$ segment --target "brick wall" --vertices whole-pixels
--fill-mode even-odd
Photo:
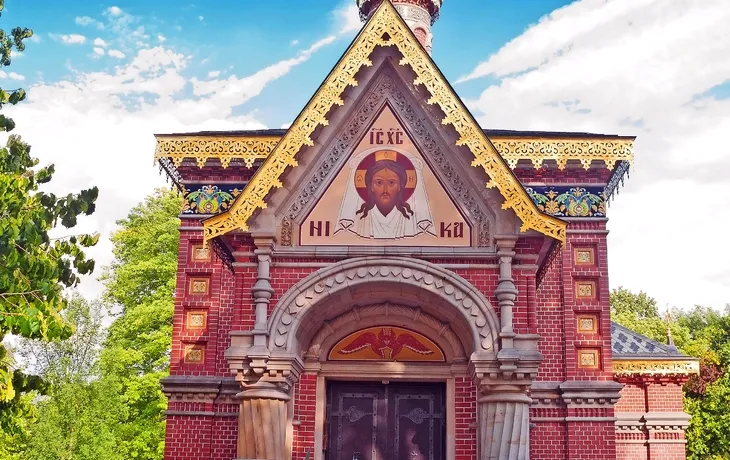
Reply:
[[[560,382],[565,381],[565,339],[564,330],[565,316],[563,304],[563,293],[561,277],[562,267],[562,259],[558,257],[548,269],[536,291],[536,331],[541,337],[538,346],[543,356],[543,360],[539,367],[537,380]]]
[[[624,377],[619,380],[625,385],[621,392],[621,398],[616,406],[616,413],[621,421],[621,414],[631,414],[632,420],[639,427],[628,427],[620,421],[616,430],[617,460],[647,460],[651,459],[672,460],[685,460],[686,456],[685,433],[679,429],[663,430],[657,430],[651,424],[651,413],[683,413],[683,395],[682,390],[683,380],[666,377],[651,379],[634,378]]]
[[[210,458],[211,442],[211,430],[213,417],[203,416],[168,416],[165,440],[165,460],[197,460]]]
[[[568,458],[571,460],[613,460],[616,458],[615,433],[615,427],[613,422],[567,422],[568,442]]]
[[[567,460],[567,427],[565,422],[544,422],[536,423],[530,434],[530,456],[531,460]],[[531,410],[531,418],[533,416]]]
[[[475,428],[477,414],[476,401],[477,396],[476,387],[471,378],[465,377],[456,378],[455,385],[455,434],[456,460],[476,460],[477,455],[476,426]]]
[[[310,458],[313,458],[314,450],[315,419],[316,403],[316,386],[317,376],[314,374],[303,374],[300,379],[295,385],[294,416],[295,425],[293,431],[293,455],[292,460],[303,460],[306,456],[307,451],[311,450]]]

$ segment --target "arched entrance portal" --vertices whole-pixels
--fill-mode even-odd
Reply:
[[[324,458],[323,453],[331,444],[325,439],[329,423],[335,415],[342,421],[343,411],[332,407],[333,398],[352,393],[353,382],[368,382],[369,394],[380,394],[373,385],[397,384],[391,392],[383,390],[369,412],[353,404],[352,420],[357,421],[393,399],[394,392],[404,399],[443,398],[445,425],[442,439],[428,441],[434,450],[442,443],[447,460],[455,458],[455,427],[458,420],[454,411],[457,383],[478,389],[480,396],[477,408],[468,416],[477,419],[477,441],[481,459],[525,458],[529,446],[527,424],[529,399],[526,394],[541,357],[536,349],[537,336],[518,336],[504,328],[486,297],[463,278],[450,271],[428,262],[404,258],[363,257],[336,263],[312,274],[291,288],[277,303],[267,323],[266,342],[239,340],[226,355],[243,386],[239,431],[255,441],[263,419],[275,427],[266,432],[274,434],[274,457],[251,451],[239,442],[239,457],[245,458],[289,458],[292,439],[292,384],[304,374],[316,382],[313,458]],[[444,356],[441,360],[393,359],[392,349],[378,359],[371,354],[368,359],[333,359],[332,349],[346,339],[370,333],[370,350],[375,351],[380,330],[397,335],[407,331],[423,345],[429,343]],[[373,419],[398,428],[397,418],[410,415],[391,412],[385,417],[377,416]],[[412,418],[419,420],[437,416],[416,405],[411,405]],[[371,422],[371,443],[363,446],[374,449],[378,442],[376,434],[382,428]],[[428,394],[419,394],[409,382],[432,383]],[[514,288],[501,284],[498,290],[514,297]],[[336,436],[343,435],[340,424]],[[330,410],[326,405],[329,390]],[[439,396],[438,384],[444,389]]]

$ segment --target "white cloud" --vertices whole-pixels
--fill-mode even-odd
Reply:
[[[295,67],[309,60],[314,53],[322,47],[332,43],[336,40],[337,36],[329,36],[316,42],[307,49],[299,53],[297,57],[280,61],[244,78],[239,78],[232,76],[225,80],[213,80],[203,81],[192,78],[193,95],[208,97],[225,106],[236,106],[257,95],[271,82],[287,74]]]
[[[122,59],[126,57],[124,53],[119,50],[115,49],[111,49],[113,50],[109,50],[107,54],[112,57],[119,59]]]
[[[637,135],[636,164],[625,186],[609,210],[609,262],[611,286],[646,291],[664,304],[689,307],[696,303],[720,307],[730,300],[730,286],[726,260],[730,259],[730,246],[714,232],[730,225],[730,180],[730,156],[725,145],[730,126],[730,99],[716,99],[709,90],[730,80],[730,60],[721,57],[730,56],[730,35],[724,32],[730,20],[730,3],[720,0],[666,2],[662,0],[580,0],[551,13],[476,67],[462,81],[489,76],[500,81],[484,90],[476,100],[467,101],[482,125],[489,128],[584,131]],[[685,262],[684,252],[691,251],[691,263]]]
[[[165,36],[162,34],[158,34],[157,38],[158,38],[159,43],[163,43],[167,40]]]
[[[123,16],[124,12],[122,9],[117,6],[112,6],[107,9],[107,13],[111,16],[116,17]]]
[[[81,16],[75,18],[75,23],[82,26],[95,26],[97,29],[102,30],[104,29],[104,24],[97,20],[88,16]]]
[[[86,41],[86,37],[82,35],[78,34],[50,34],[50,37],[55,40],[62,42],[64,44],[69,45],[84,44]]]
[[[295,39],[290,42],[291,47],[292,46],[295,46],[299,44],[300,42],[299,40]]]
[[[40,43],[42,40],[40,36],[41,35],[35,34],[28,38],[28,42],[29,41],[33,43]]]
[[[212,71],[208,72],[208,77],[215,78],[221,75],[221,71]]]
[[[354,2],[348,2],[333,12],[337,23],[339,26],[339,34],[345,34],[360,30],[364,26],[359,15],[359,10],[357,6]]]
[[[101,47],[106,47],[107,45],[107,44],[104,40],[100,38],[96,38],[93,43],[95,47],[96,46]]]
[[[9,72],[7,75],[9,78],[14,80],[21,81],[25,80],[25,76],[19,74],[15,72]]]
[[[204,20],[204,16],[200,15],[202,16],[198,16],[199,21],[203,21]]]
[[[103,48],[99,47],[94,47],[93,50],[96,55],[102,56],[105,54],[105,50]]]
[[[98,269],[95,276],[101,273],[101,267],[111,262],[112,255],[109,235],[116,228],[115,223],[156,187],[165,186],[165,181],[153,164],[154,144],[153,133],[185,132],[202,130],[251,129],[266,128],[252,115],[233,116],[233,109],[257,96],[271,83],[311,56],[322,42],[318,42],[295,58],[277,63],[250,75],[210,81],[205,91],[198,90],[193,96],[185,90],[190,81],[185,75],[190,59],[163,46],[138,51],[129,63],[118,66],[114,71],[76,72],[73,78],[53,83],[32,85],[29,89],[27,102],[7,109],[18,125],[13,134],[19,134],[32,145],[34,155],[38,156],[42,164],[56,163],[56,173],[49,186],[54,193],[63,194],[94,186],[101,188],[96,214],[81,219],[77,232],[101,232],[102,238],[98,246],[90,250],[89,254],[96,259]],[[79,287],[85,296],[97,296],[102,286],[96,281],[85,279]],[[110,56],[119,50],[109,50]]]

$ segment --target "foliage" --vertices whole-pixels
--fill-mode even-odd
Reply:
[[[75,333],[67,339],[48,342],[26,339],[18,344],[18,353],[28,365],[50,385],[47,397],[36,398],[33,418],[20,436],[15,436],[14,443],[21,443],[22,447],[13,458],[21,460],[40,459],[121,459],[115,448],[114,427],[123,416],[124,409],[115,393],[113,382],[98,378],[98,354],[105,335],[102,326],[102,306],[97,302],[89,302],[78,295],[73,295],[66,310],[62,314],[63,318],[74,327]]]
[[[34,366],[39,375],[52,384],[47,396],[36,401],[33,418],[24,431],[7,440],[22,447],[12,452],[0,452],[1,460],[70,459],[161,459],[163,455],[165,399],[158,380],[168,374],[172,327],[173,297],[176,270],[180,201],[172,192],[158,191],[129,213],[128,217],[118,222],[120,228],[112,237],[115,259],[102,278],[106,282],[105,305],[74,296],[62,317],[76,328],[71,338],[45,343],[26,339],[19,344],[19,355]],[[104,306],[115,319],[106,331],[102,327],[102,310]]]
[[[686,432],[688,460],[721,459],[730,459],[730,411],[730,372],[726,372],[730,365],[730,305],[721,313],[710,308],[698,306],[688,312],[674,309],[669,318],[662,320],[655,300],[644,293],[634,294],[620,287],[611,293],[612,320],[660,342],[666,342],[668,326],[678,349],[686,355],[700,357],[700,375],[692,377],[684,387],[685,397],[685,410],[693,416]]]
[[[159,190],[130,212],[127,218],[119,222],[120,228],[113,236],[115,261],[104,275],[106,284],[105,299],[119,312],[111,326],[101,356],[101,378],[112,380],[117,384],[118,396],[126,409],[116,431],[118,450],[125,458],[162,459],[164,444],[164,414],[167,404],[158,381],[168,374],[172,331],[173,303],[179,234],[180,199],[172,192]]]
[[[111,381],[102,379],[84,383],[79,378],[61,382],[54,388],[50,396],[39,403],[37,408],[39,416],[37,420],[30,428],[26,448],[20,458],[24,459],[51,460],[107,460],[128,458],[121,455],[116,448],[114,428],[123,416],[124,407],[116,397],[116,390]]]
[[[97,376],[98,358],[105,335],[102,323],[103,317],[103,308],[100,302],[90,302],[75,292],[71,297],[67,308],[62,312],[62,317],[74,327],[74,334],[66,340],[54,340],[50,342],[26,339],[21,341],[17,353],[25,363],[29,363],[35,373],[50,384],[58,384],[76,379],[85,380]]]
[[[75,286],[79,280],[78,275],[91,273],[95,263],[84,255],[83,248],[95,245],[99,236],[81,235],[52,239],[49,234],[59,223],[66,228],[75,227],[79,216],[93,214],[99,190],[95,188],[60,197],[39,190],[39,186],[52,180],[54,165],[34,170],[39,162],[30,155],[30,147],[17,136],[10,134],[5,147],[0,148],[0,342],[9,334],[46,340],[68,337],[72,331],[60,314],[68,303],[62,293],[64,288]],[[25,392],[43,390],[42,380],[34,376],[28,376],[11,367],[10,358],[4,346],[0,345],[0,427],[10,430],[18,429],[15,416],[23,410],[21,400]],[[10,66],[12,52],[24,50],[23,40],[33,35],[29,29],[14,28],[9,35],[0,29],[0,67]],[[6,104],[14,105],[25,99],[25,92],[21,89],[0,89],[0,108]],[[11,118],[0,115],[0,131],[10,131],[16,126]],[[4,6],[4,1],[0,0],[0,13]]]

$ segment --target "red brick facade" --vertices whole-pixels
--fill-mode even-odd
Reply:
[[[539,222],[525,227],[516,206],[497,189],[484,187],[497,173],[473,167],[474,155],[454,127],[440,123],[446,115],[412,84],[411,70],[395,65],[402,57],[394,47],[379,47],[366,68],[358,73],[358,85],[344,91],[343,105],[328,113],[328,123],[312,133],[312,143],[297,154],[298,167],[288,167],[243,230],[231,229],[204,246],[203,217],[186,208],[181,225],[170,376],[162,384],[169,399],[165,460],[208,459],[324,460],[328,444],[328,420],[344,416],[329,408],[328,390],[336,380],[387,386],[392,380],[412,389],[418,381],[444,390],[444,415],[434,410],[424,416],[443,419],[445,460],[507,459],[570,460],[684,459],[681,377],[649,378],[631,370],[616,375],[613,364],[628,355],[615,356],[609,297],[606,201],[625,172],[623,161],[535,158],[540,152],[528,153],[518,162],[494,158],[499,174],[523,185],[515,190]],[[470,236],[457,244],[454,239],[408,245],[403,236],[343,244],[302,243],[303,223],[333,188],[348,159],[368,131],[386,132],[373,124],[386,107],[399,129],[419,150],[436,190],[463,220]],[[409,328],[439,348],[439,362],[416,359],[398,361],[391,355],[338,362],[334,344],[370,327]],[[202,162],[190,159],[162,164],[184,187],[247,186],[262,161],[224,164],[213,157]],[[587,144],[627,138],[583,134],[510,133],[508,137],[531,145],[546,137]],[[566,226],[565,238],[551,232],[547,223],[559,225],[558,216]],[[235,132],[230,139],[255,138],[264,134]],[[416,169],[400,183],[413,185]],[[624,341],[643,340],[624,330]],[[352,417],[376,416],[375,410]],[[581,199],[588,192],[593,202]]]

